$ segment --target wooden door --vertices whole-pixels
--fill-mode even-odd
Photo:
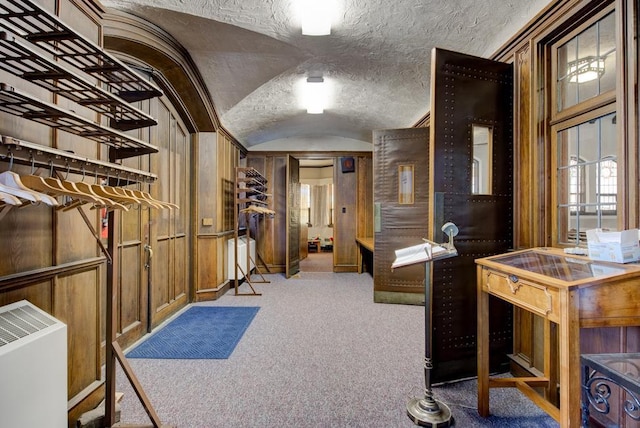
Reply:
[[[126,212],[118,213],[119,220],[114,231],[117,243],[117,278],[119,302],[118,339],[121,346],[127,347],[188,303],[188,292],[190,284],[189,255],[190,180],[192,179],[189,165],[191,156],[190,137],[186,127],[167,98],[163,98],[139,102],[137,107],[148,112],[159,121],[157,127],[128,131],[133,136],[159,147],[159,153],[148,156],[133,157],[122,160],[123,165],[137,169],[150,171],[158,176],[158,180],[151,185],[139,184],[137,189],[149,192],[156,199],[177,204],[180,208],[176,210],[154,209],[143,206],[133,208]],[[118,184],[117,179],[111,178],[113,184]]]
[[[373,165],[374,210],[376,214],[374,221],[374,261],[373,265],[374,291],[374,301],[388,303],[401,303],[424,304],[424,265],[415,265],[391,271],[390,267],[395,258],[395,250],[401,248],[419,244],[428,234],[429,190],[429,151],[428,146],[429,128],[402,129],[373,131],[374,144]]]
[[[152,212],[151,245],[153,249],[151,286],[150,290],[152,325],[157,325],[188,303],[190,281],[188,256],[189,252],[189,221],[190,211],[189,186],[192,179],[190,169],[190,136],[184,124],[170,104],[163,101],[157,103],[158,111],[156,115],[159,123],[158,130],[163,132],[157,143],[161,154],[152,160],[152,166],[157,172],[159,179],[152,189],[152,195],[161,200],[177,204],[180,208],[176,210],[157,210]]]
[[[300,243],[300,191],[299,168],[299,160],[289,155],[287,156],[286,177],[286,249],[285,277],[289,278],[299,272],[300,254],[299,241]]]
[[[433,355],[435,363],[434,382],[476,376],[476,336],[477,332],[476,309],[476,274],[475,259],[508,251],[513,245],[513,65],[434,48],[432,56],[430,139],[430,191],[433,209],[429,213],[429,225],[432,239],[441,243],[445,238],[439,228],[447,221],[455,222],[460,231],[455,241],[459,256],[434,263],[433,276]],[[490,310],[492,314],[491,335],[492,370],[508,369],[506,354],[512,351],[512,310],[508,304],[492,299]]]

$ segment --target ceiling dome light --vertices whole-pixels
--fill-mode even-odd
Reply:
[[[308,114],[322,114],[324,110],[327,100],[327,89],[323,77],[308,77],[305,86],[305,104]]]
[[[320,36],[329,35],[331,32],[331,17],[332,13],[331,8],[331,2],[324,0],[300,0],[300,4],[302,17],[302,34],[310,36]]]

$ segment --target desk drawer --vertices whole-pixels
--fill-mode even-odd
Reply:
[[[496,295],[511,303],[547,318],[555,322],[559,322],[559,301],[558,290],[532,282],[520,279],[514,275],[510,275],[488,269],[483,269],[483,291]]]

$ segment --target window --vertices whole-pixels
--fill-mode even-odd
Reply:
[[[310,221],[310,195],[311,193],[309,184],[301,184],[300,187],[301,200],[300,209],[300,223],[309,225]]]
[[[588,100],[614,90],[616,82],[615,18],[614,13],[610,12],[606,16],[592,24],[557,48],[556,88],[557,92],[557,112],[561,112]]]
[[[600,208],[603,213],[608,213],[615,214],[617,205],[617,162],[613,156],[608,159],[604,159],[600,162],[598,176],[599,181],[598,186],[598,199]]]
[[[584,206],[585,200],[585,175],[584,160],[580,160],[575,156],[571,156],[570,159],[568,168],[569,180],[569,207],[570,211],[575,212],[579,211],[580,207]]]
[[[617,229],[620,222],[618,206],[618,138],[615,107],[616,71],[616,26],[614,10],[611,5],[550,46],[552,61],[552,95],[554,108],[551,113],[552,161],[556,173],[552,177],[555,208],[553,212],[554,230],[552,245],[586,245],[586,231],[593,228]]]
[[[608,114],[558,131],[555,142],[557,149],[556,163],[557,167],[558,233],[558,243],[577,245],[584,241],[586,230],[594,228],[616,229],[618,224],[617,205],[618,184],[617,179],[617,135],[615,122],[615,113]]]

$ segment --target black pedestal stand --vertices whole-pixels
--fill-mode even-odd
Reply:
[[[432,355],[431,324],[432,302],[432,290],[430,278],[432,261],[425,262],[425,350],[424,367],[425,393],[423,398],[412,398],[407,405],[407,413],[409,417],[416,425],[439,428],[452,426],[454,421],[449,407],[442,402],[435,399],[431,389],[431,371],[433,367]]]
[[[433,369],[432,352],[432,298],[431,269],[434,258],[432,257],[429,261],[425,262],[425,311],[424,322],[425,338],[424,375],[425,381],[425,393],[423,398],[412,398],[407,405],[407,413],[409,417],[416,425],[439,428],[452,426],[454,421],[450,408],[444,403],[434,398],[431,387],[431,370]],[[453,242],[453,237],[457,235],[459,229],[452,223],[446,223],[442,228],[443,232],[449,236],[449,243],[441,245],[446,248],[447,252],[436,258],[438,259],[452,257],[457,255]]]

